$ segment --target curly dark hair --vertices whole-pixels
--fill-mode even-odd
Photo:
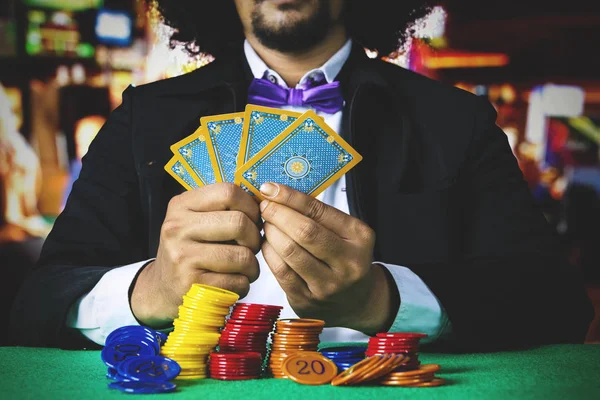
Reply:
[[[150,0],[160,13],[166,25],[175,29],[170,39],[171,46],[184,45],[189,55],[196,55],[200,53],[207,53],[217,57],[228,52],[232,45],[239,44],[244,38],[242,26],[233,0]],[[347,0],[345,14],[346,27],[350,36],[363,47],[377,52],[381,56],[387,55],[398,49],[400,44],[406,39],[406,31],[410,33],[412,24],[417,20],[427,15],[436,1],[418,0]]]

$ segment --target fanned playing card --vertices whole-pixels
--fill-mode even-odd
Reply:
[[[183,166],[190,169],[190,174],[198,186],[202,186],[215,183],[216,179],[211,165],[206,138],[207,136],[203,127],[201,125],[193,134],[172,145],[170,148],[175,155],[179,156],[179,160]]]
[[[283,110],[279,109],[248,104],[245,109],[243,127],[238,156],[237,161],[237,166],[242,166],[250,159],[266,146],[278,135],[288,127],[301,116],[301,113]],[[240,183],[236,177],[235,179],[236,184]]]
[[[258,190],[264,182],[274,182],[287,185],[294,189],[314,197],[318,195],[362,160],[362,156],[335,132],[314,111],[310,110],[305,113],[236,171],[236,178],[260,199],[264,199]]]
[[[244,113],[233,113],[203,117],[201,119],[201,125],[206,128],[206,141],[216,181],[219,182],[234,182],[234,176],[237,165],[237,159],[243,127]]]
[[[167,172],[178,182],[187,190],[191,190],[200,187],[193,178],[191,173],[187,170],[179,159],[177,155],[174,155],[170,160],[164,167]]]

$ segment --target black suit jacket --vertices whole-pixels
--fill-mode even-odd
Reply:
[[[346,100],[342,134],[365,159],[347,175],[347,191],[351,214],[365,221],[377,232],[374,260],[410,267],[430,287],[448,313],[453,329],[452,344],[464,347],[503,347],[530,343],[582,342],[593,313],[579,280],[557,254],[558,247],[541,212],[536,208],[503,132],[495,124],[496,112],[487,101],[385,62],[369,59],[356,47],[339,75]],[[168,147],[197,129],[200,116],[244,110],[251,73],[241,50],[191,73],[139,87],[130,87],[124,92],[122,105],[114,111],[92,144],[66,206],[45,243],[38,270],[25,282],[13,308],[12,328],[18,342],[25,345],[79,347],[87,343],[65,326],[67,310],[79,297],[92,289],[103,275],[113,268],[156,256],[160,231],[169,199],[183,190],[162,168],[172,155]]]

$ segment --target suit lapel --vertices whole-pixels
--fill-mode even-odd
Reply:
[[[408,108],[396,90],[391,89],[378,68],[380,62],[368,59],[360,47],[356,45],[338,77],[342,85],[346,101],[342,128],[344,137],[363,157],[363,161],[347,174],[347,196],[351,214],[364,221],[376,231],[379,211],[379,198],[392,191],[415,191],[414,183],[418,182],[418,166],[414,158],[416,151]],[[376,245],[375,258],[380,253]]]

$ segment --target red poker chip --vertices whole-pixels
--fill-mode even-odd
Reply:
[[[236,346],[255,347],[259,346],[257,347],[263,346],[261,347],[266,347],[266,342],[264,341],[240,341],[242,340],[234,341],[224,340],[219,342],[219,346]]]
[[[252,369],[260,369],[262,365],[262,361],[257,363],[243,363],[239,364],[233,363],[209,363],[209,367],[211,368],[220,369],[239,369],[243,370]]]
[[[255,317],[269,318],[270,319],[275,318],[280,316],[280,312],[278,311],[274,312],[268,311],[243,310],[242,310],[233,310],[230,315],[241,315]]]
[[[246,367],[229,366],[225,367],[219,366],[210,366],[209,370],[212,374],[213,372],[225,375],[252,375],[260,373],[260,367],[250,367],[244,368]]]
[[[225,370],[209,370],[210,376],[214,377],[215,376],[256,376],[261,374],[261,371],[259,370],[244,371],[232,370],[227,371]]]
[[[364,353],[367,354],[382,354],[401,353],[407,355],[412,355],[412,356],[420,354],[418,352],[409,350],[393,348],[387,348],[385,349],[369,349]]]
[[[230,312],[233,313],[244,313],[255,314],[274,315],[280,315],[282,311],[278,310],[259,309],[245,308],[235,308]]]
[[[261,321],[242,319],[231,319],[231,318],[226,321],[226,326],[229,324],[243,325],[264,326],[273,326],[273,323],[272,323],[268,321]]]
[[[258,314],[275,315],[279,315],[281,314],[281,310],[275,309],[268,309],[246,308],[233,308],[231,312],[234,313],[245,313]]]
[[[374,349],[390,349],[392,348],[397,349],[401,349],[414,350],[416,351],[420,348],[417,346],[409,346],[394,344],[387,344],[385,345],[372,345],[368,346],[367,350]]]
[[[391,348],[415,349],[417,350],[421,347],[420,346],[408,345],[397,343],[385,343],[381,344],[370,344],[366,349]]]
[[[276,309],[278,310],[282,310],[283,306],[274,305],[251,303],[237,302],[234,306],[235,309],[240,308],[255,308],[272,310]]]
[[[267,340],[269,334],[266,332],[253,332],[231,331],[222,331],[220,338],[233,339],[240,339],[263,340]]]
[[[251,346],[228,346],[224,345],[226,346],[219,346],[219,349],[224,352],[228,352],[233,353],[243,351],[247,352],[260,353],[264,355],[267,351],[266,345],[265,347]]]
[[[269,333],[273,330],[271,326],[250,325],[234,324],[228,324],[224,329],[224,331],[231,332],[244,332],[265,333]]]
[[[262,364],[262,360],[257,359],[253,358],[248,360],[225,360],[227,361],[220,360],[216,358],[212,358],[214,359],[211,359],[209,364],[212,365],[226,365],[249,366],[261,366]]]
[[[395,343],[408,344],[412,344],[419,345],[421,341],[407,339],[407,340],[392,338],[372,338],[369,340],[369,344],[376,343]]]
[[[230,319],[233,319],[249,321],[259,321],[265,323],[265,322],[272,323],[274,324],[278,318],[277,314],[272,316],[267,315],[259,314],[232,313],[230,316]]]
[[[223,337],[223,336],[218,340],[223,341],[241,342],[256,343],[266,343],[268,338],[266,337],[262,337],[240,336],[229,336]]]
[[[226,343],[222,343],[218,345],[222,351],[227,351],[231,352],[235,351],[258,352],[264,352],[267,348],[266,344],[244,344]]]
[[[209,354],[211,357],[229,359],[234,359],[255,358],[261,358],[261,357],[259,353],[251,352],[231,353],[227,353],[213,352]]]
[[[217,375],[213,376],[211,373],[211,378],[222,380],[247,380],[256,379],[260,378],[260,375],[250,376],[243,376],[237,375],[239,376],[232,375],[234,376],[221,375]]]
[[[222,346],[221,345],[220,350],[224,352],[253,352],[260,353],[263,357],[267,352],[266,348],[264,349],[253,347],[230,346]]]
[[[419,351],[419,348],[410,347],[398,346],[372,346],[374,347],[369,347],[368,346],[367,351],[372,350],[383,350],[394,349],[406,351],[415,352]]]
[[[402,332],[398,332],[396,333],[378,333],[377,332],[376,337],[385,338],[393,338],[414,339],[419,339],[427,337],[429,335],[422,333]]]
[[[231,345],[229,346],[238,345],[257,345],[266,346],[267,343],[266,340],[253,340],[231,339],[224,339],[219,341],[219,345]]]
[[[226,375],[250,375],[260,373],[260,366],[256,367],[244,367],[232,366],[212,366],[212,364],[209,368],[210,372],[217,372]]]

